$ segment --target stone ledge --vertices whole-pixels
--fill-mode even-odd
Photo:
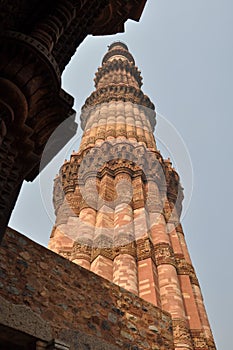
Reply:
[[[162,345],[164,350],[173,350],[172,324],[170,315],[135,295],[41,246],[8,227],[0,250],[0,295],[4,302],[0,305],[5,305],[5,311],[1,312],[1,323],[31,335],[36,338],[45,340],[58,339],[69,344],[71,350],[75,350],[82,336],[91,350],[126,349],[135,349],[142,350],[155,349]],[[156,327],[156,333],[152,330]]]

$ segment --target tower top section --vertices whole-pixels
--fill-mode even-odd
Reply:
[[[95,79],[95,86],[97,89],[103,86],[116,85],[134,86],[136,89],[140,89],[142,85],[142,79],[140,70],[135,66],[135,61],[126,44],[120,41],[112,43],[108,48],[107,52],[104,56],[102,60],[102,66],[98,68]]]
[[[108,46],[108,50],[102,60],[102,65],[100,66],[95,74],[94,83],[95,81],[95,89],[92,93],[86,100],[82,110],[81,117],[80,115],[82,129],[84,130],[89,119],[90,114],[94,108],[104,103],[107,103],[121,101],[124,103],[131,103],[148,109],[147,112],[147,118],[150,123],[151,131],[153,131],[156,123],[155,118],[156,116],[154,104],[150,100],[148,96],[144,94],[142,90],[141,91],[142,81],[141,72],[135,64],[135,61],[126,44],[120,41],[117,41]]]
[[[115,59],[117,59],[126,60],[134,65],[135,63],[134,59],[130,52],[129,51],[127,46],[125,43],[118,41],[117,42],[113,42],[108,48],[108,52],[105,55],[102,61],[102,64],[106,63],[108,61],[112,61]]]

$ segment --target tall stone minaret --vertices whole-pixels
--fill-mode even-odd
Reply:
[[[181,225],[179,221],[182,205],[183,194],[178,175],[168,160],[164,160],[157,148],[153,134],[156,123],[154,105],[141,89],[142,79],[133,59],[126,45],[120,42],[116,42],[109,46],[95,77],[95,90],[86,101],[81,114],[81,124],[84,132],[79,150],[72,153],[69,161],[64,162],[54,183],[54,202],[56,221],[49,243],[49,248],[74,262],[119,285],[171,314],[173,321],[174,346],[176,350],[213,350],[215,347],[204,305],[200,287],[191,261]]]

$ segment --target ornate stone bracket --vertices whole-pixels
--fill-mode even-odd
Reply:
[[[141,239],[137,240],[136,244],[137,246],[137,260],[139,261],[144,260],[148,258],[151,258],[155,263],[155,254],[153,245],[150,239],[148,238],[144,239]]]
[[[182,319],[173,319],[172,324],[173,322],[173,331],[174,341],[175,347],[179,348],[185,344],[185,349],[188,349],[192,350],[193,348],[193,344],[189,329],[187,323]]]
[[[189,275],[191,283],[196,285],[199,286],[199,284],[194,268],[191,264],[187,263],[184,257],[180,257],[176,256],[175,259],[176,263],[177,273],[179,275]]]
[[[173,250],[171,246],[167,243],[159,243],[154,246],[155,252],[156,265],[166,264],[170,264],[176,267],[176,263]]]

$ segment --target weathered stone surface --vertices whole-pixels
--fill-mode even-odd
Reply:
[[[24,332],[45,341],[53,339],[58,339],[70,345],[70,350],[85,349],[84,343],[90,350],[125,349],[132,349],[138,347],[138,349],[153,349],[156,340],[152,335],[153,326],[157,327],[161,345],[167,350],[173,349],[173,340],[171,328],[171,319],[168,313],[162,311],[146,301],[91,272],[44,248],[21,235],[11,229],[7,229],[2,246],[0,248],[0,264],[3,272],[0,278],[2,286],[0,290],[1,301],[0,306],[0,323]],[[145,341],[142,341],[142,332],[144,332]]]

